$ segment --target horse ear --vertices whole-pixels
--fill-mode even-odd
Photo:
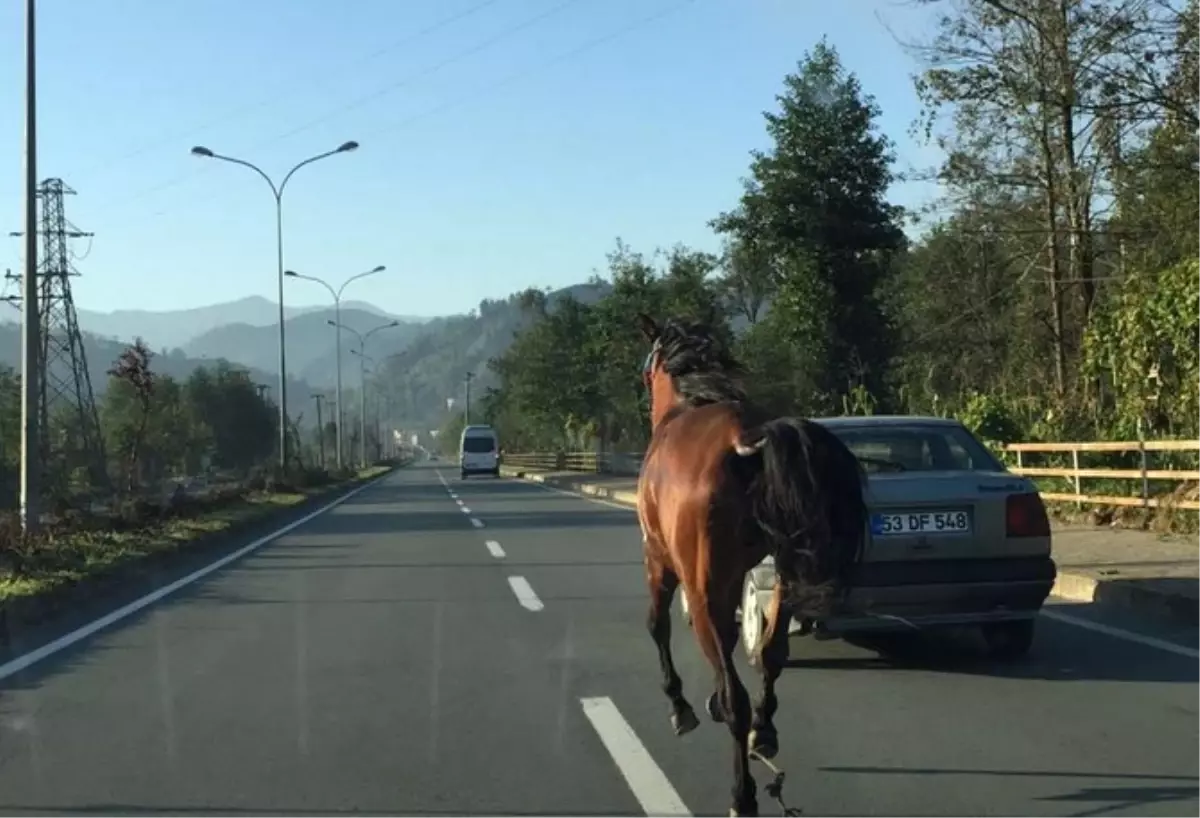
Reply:
[[[650,317],[643,313],[638,313],[638,319],[640,328],[645,337],[651,342],[656,341],[660,333],[657,323]]]

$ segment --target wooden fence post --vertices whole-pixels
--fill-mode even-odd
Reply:
[[[1137,420],[1137,433],[1139,458],[1140,462],[1139,466],[1141,474],[1141,489],[1142,509],[1148,509],[1149,490],[1147,473],[1148,469],[1148,461],[1142,420],[1140,416]]]
[[[1079,449],[1072,449],[1072,461],[1074,474],[1073,479],[1074,491],[1077,497],[1076,502],[1077,511],[1082,509],[1082,499],[1081,482],[1079,474]]]

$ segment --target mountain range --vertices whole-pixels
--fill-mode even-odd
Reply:
[[[340,324],[368,337],[363,362],[354,353],[360,343],[353,332],[342,332],[343,387],[352,405],[345,407],[348,422],[356,416],[360,363],[366,371],[378,367],[394,416],[405,429],[437,429],[445,419],[448,399],[464,402],[466,372],[474,373],[473,395],[481,395],[493,383],[487,361],[503,353],[526,319],[517,293],[500,300],[485,299],[469,314],[429,318],[394,315],[363,301],[345,302],[340,310]],[[107,384],[107,371],[121,351],[138,336],[157,352],[152,364],[155,370],[178,378],[187,377],[194,369],[224,359],[247,368],[255,381],[276,388],[278,375],[277,304],[257,296],[226,303],[175,311],[120,310],[108,313],[77,309],[93,390],[99,398]],[[329,397],[336,382],[335,332],[329,323],[335,316],[331,307],[286,308],[285,334],[289,380],[288,413],[307,426],[315,415],[312,396],[319,392]],[[0,312],[0,365],[20,367],[19,312]],[[607,283],[591,282],[547,293],[548,308],[566,295],[591,304],[609,291]]]

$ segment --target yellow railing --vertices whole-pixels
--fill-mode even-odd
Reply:
[[[1180,483],[1200,481],[1200,470],[1154,469],[1149,466],[1150,452],[1200,452],[1200,440],[1159,440],[1155,441],[1016,443],[1004,445],[1003,450],[1015,454],[1016,464],[1010,468],[1013,472],[1033,478],[1057,478],[1070,480],[1074,489],[1073,493],[1042,492],[1045,500],[1087,504],[1152,508],[1167,507],[1200,511],[1200,501],[1152,496],[1149,485],[1151,481],[1171,481]],[[1140,490],[1137,496],[1092,495],[1083,493],[1081,485],[1084,479],[1132,480],[1140,482]],[[1132,469],[1104,468],[1080,466],[1081,455],[1088,453],[1122,453],[1137,451],[1139,456],[1139,467]],[[1025,465],[1025,454],[1071,454],[1071,467],[1037,467]]]
[[[501,459],[502,465],[520,469],[521,468],[550,471],[572,471],[588,473],[599,473],[604,471],[605,458],[594,452],[535,452],[533,453],[505,453]]]
[[[1161,440],[1155,441],[1016,443],[1003,445],[1003,450],[1014,455],[1016,461],[1010,471],[1032,478],[1056,478],[1070,480],[1074,493],[1042,492],[1043,498],[1050,501],[1084,504],[1152,508],[1169,507],[1177,509],[1200,510],[1200,501],[1153,495],[1150,490],[1151,481],[1168,481],[1183,483],[1200,481],[1200,470],[1149,468],[1150,453],[1173,452],[1200,453],[1200,440]],[[502,461],[505,466],[546,471],[572,471],[586,473],[636,474],[641,455],[630,453],[561,452],[506,453]],[[1139,468],[1102,468],[1081,465],[1081,455],[1099,453],[1139,452]],[[1102,495],[1084,494],[1081,484],[1085,480],[1132,480],[1141,483],[1137,495]],[[1028,466],[1025,462],[1027,455],[1070,454],[1071,467]]]

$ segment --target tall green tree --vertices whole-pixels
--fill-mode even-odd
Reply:
[[[809,403],[845,389],[848,383],[860,383],[882,392],[893,337],[882,305],[882,289],[905,242],[899,223],[901,212],[885,198],[893,178],[891,141],[877,130],[878,106],[870,95],[864,93],[856,76],[843,67],[836,50],[824,40],[803,58],[796,73],[786,76],[777,111],[764,113],[773,148],[755,153],[739,206],[713,220],[716,231],[756,248],[779,265],[778,296],[771,309],[788,313],[777,317],[774,336],[791,347],[793,360],[805,360],[812,394],[794,396],[797,402]]]

